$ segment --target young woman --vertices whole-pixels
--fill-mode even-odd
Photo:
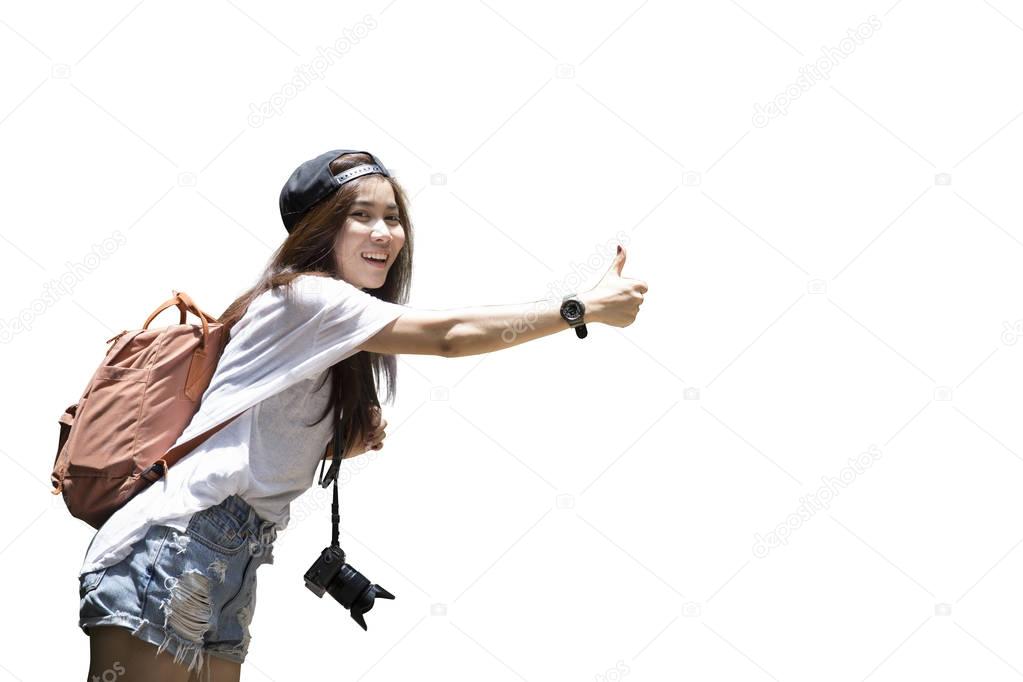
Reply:
[[[199,409],[175,445],[220,425],[213,435],[110,517],[93,539],[80,572],[80,626],[90,637],[90,679],[164,681],[237,680],[250,643],[249,628],[255,605],[256,568],[272,561],[272,542],[289,521],[289,503],[310,487],[340,414],[344,459],[381,447],[386,434],[376,387],[386,377],[387,401],[394,402],[397,353],[457,357],[492,352],[587,323],[626,327],[634,321],[647,288],[643,281],[620,277],[626,254],[622,246],[599,285],[575,296],[585,309],[581,320],[568,321],[557,306],[541,302],[425,311],[407,307],[413,256],[413,231],[404,191],[373,154],[334,149],[299,166],[281,193],[281,213],[289,234],[256,285],[232,303],[219,319],[231,333]]]

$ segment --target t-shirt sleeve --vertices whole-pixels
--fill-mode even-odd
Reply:
[[[407,310],[405,306],[380,299],[342,280],[313,276],[301,277],[301,295],[305,297],[304,305],[312,304],[319,319],[313,341],[308,376],[312,376],[357,352],[358,347]]]
[[[382,300],[342,280],[305,274],[295,278],[291,285],[264,292],[251,303],[246,313],[234,327],[209,385],[204,393],[198,410],[176,442],[175,446],[236,415],[262,400],[288,388],[299,381],[317,376],[325,370],[357,352],[360,345],[409,309],[405,306]]]

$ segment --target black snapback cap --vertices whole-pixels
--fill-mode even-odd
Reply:
[[[326,152],[301,164],[290,176],[281,191],[279,205],[282,219],[286,228],[289,233],[306,212],[343,184],[361,176],[375,173],[390,177],[390,173],[375,155],[361,150],[338,149]],[[373,160],[372,164],[362,164],[337,174],[331,173],[330,162],[347,153],[361,153],[369,155]]]

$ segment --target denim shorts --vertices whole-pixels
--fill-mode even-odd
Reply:
[[[80,626],[87,635],[91,626],[114,625],[130,628],[133,635],[158,647],[154,654],[166,650],[190,670],[202,670],[204,653],[242,663],[250,642],[249,627],[255,607],[256,570],[261,564],[273,562],[272,550],[277,531],[273,523],[264,520],[241,498],[233,494],[221,503],[192,515],[184,534],[167,525],[151,525],[145,537],[134,544],[129,555],[119,563],[80,575]]]

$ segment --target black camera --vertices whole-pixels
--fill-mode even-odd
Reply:
[[[333,545],[324,549],[316,561],[304,575],[306,587],[321,598],[325,591],[349,611],[352,618],[366,631],[367,627],[363,614],[371,610],[377,597],[394,600],[396,597],[380,586],[370,583],[369,580],[345,561],[345,553],[339,546]]]

